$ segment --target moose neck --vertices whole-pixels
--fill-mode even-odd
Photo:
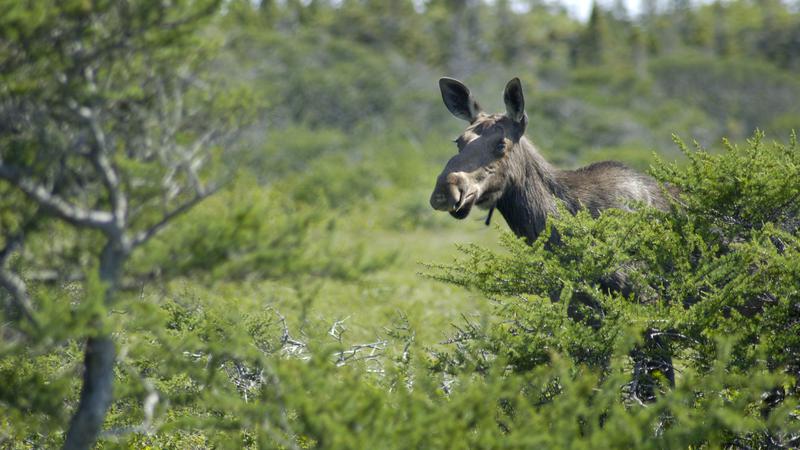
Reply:
[[[496,208],[502,215],[513,232],[517,235],[526,238],[530,244],[544,230],[547,214],[555,212],[557,199],[564,200],[570,210],[575,206],[566,187],[557,180],[556,171],[538,152],[530,141],[522,137],[509,162],[509,182],[503,195],[496,204]]]

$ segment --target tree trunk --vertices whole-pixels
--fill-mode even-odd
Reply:
[[[79,406],[71,421],[64,446],[64,449],[74,450],[90,448],[95,442],[100,432],[108,408],[112,402],[113,379],[113,369],[115,358],[115,347],[110,335],[90,337],[87,341],[85,352],[83,384]]]
[[[96,323],[100,334],[88,338],[85,351],[83,384],[78,408],[72,418],[63,449],[68,450],[89,449],[96,441],[99,435],[108,409],[113,399],[113,371],[115,359],[115,346],[109,331],[103,330],[104,317],[96,317]],[[106,286],[104,301],[107,306],[111,303],[119,284],[121,270],[128,253],[119,240],[110,239],[101,253],[99,272],[100,279]]]

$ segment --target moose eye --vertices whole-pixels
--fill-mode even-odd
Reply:
[[[505,151],[506,147],[506,144],[504,140],[501,140],[496,144],[495,149],[496,152],[501,154]]]

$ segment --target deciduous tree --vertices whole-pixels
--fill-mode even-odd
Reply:
[[[12,191],[23,208],[16,213],[16,224],[2,229],[4,246],[0,252],[0,283],[20,313],[24,329],[35,334],[37,320],[36,301],[26,283],[25,277],[13,269],[10,260],[24,250],[29,233],[52,223],[53,219],[71,225],[77,234],[89,236],[82,251],[96,259],[95,267],[104,292],[100,307],[81,310],[88,327],[72,338],[85,338],[83,388],[66,436],[65,448],[89,448],[98,436],[112,398],[115,345],[105,317],[120,289],[125,263],[136,248],[143,246],[176,218],[216,191],[223,177],[210,163],[221,154],[237,128],[237,98],[231,94],[222,95],[224,80],[215,79],[208,70],[214,52],[206,46],[198,46],[194,37],[200,25],[217,10],[220,1],[178,1],[169,6],[162,2],[144,0],[133,2],[48,2],[34,5],[2,2],[2,81],[0,91],[0,175],[4,191]],[[36,261],[46,267],[49,261]]]

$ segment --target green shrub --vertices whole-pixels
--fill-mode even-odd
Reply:
[[[215,281],[310,276],[353,279],[364,273],[384,267],[393,261],[393,252],[371,253],[358,244],[338,243],[332,238],[339,233],[334,215],[324,208],[325,198],[308,198],[311,204],[298,199],[291,202],[279,189],[257,186],[252,177],[243,175],[237,182],[177,221],[175,225],[134,256],[132,267],[137,278],[156,277],[167,279],[183,276],[193,276]],[[299,181],[299,186],[306,186],[318,175],[313,173],[308,178]],[[300,197],[312,196],[312,191],[301,190],[294,191]]]
[[[619,352],[621,342],[639,341],[636,352],[650,353],[650,358],[668,352],[678,373],[674,388],[662,377],[654,405],[667,404],[658,432],[644,433],[636,446],[673,447],[672,436],[680,436],[680,446],[721,445],[770,445],[768,439],[791,443],[788,432],[800,426],[796,414],[800,377],[800,292],[800,267],[798,147],[794,135],[788,144],[765,144],[759,132],[743,148],[725,142],[725,152],[690,151],[681,141],[677,142],[689,161],[687,168],[659,163],[652,174],[681,191],[668,214],[644,208],[632,213],[608,210],[595,220],[583,211],[574,217],[563,210],[549,225],[559,230],[563,244],[550,250],[542,238],[531,246],[508,234],[502,241],[507,252],[499,253],[473,246],[463,248],[466,258],[451,266],[436,266],[433,277],[477,290],[497,300],[493,323],[483,327],[467,323],[454,338],[455,348],[437,355],[435,367],[446,372],[487,371],[500,359],[518,374],[553,365],[554,354],[568,355],[575,370],[588,366],[610,377],[621,366],[634,367],[632,355]],[[624,271],[633,295],[604,291],[601,280]],[[719,428],[692,425],[687,417],[720,417]],[[637,398],[629,390],[636,379],[629,375],[617,401],[631,402]],[[721,411],[732,405],[702,401],[716,396],[740,403],[736,413]],[[697,400],[689,403],[676,402],[682,390],[696,390]],[[658,336],[658,346],[646,346],[641,335]],[[738,387],[729,386],[727,379],[738,379]],[[570,308],[585,308],[581,314],[570,313]],[[701,395],[700,385],[708,386],[711,391]],[[659,409],[658,405],[628,406]]]
[[[800,365],[800,240],[797,233],[798,143],[765,143],[760,134],[743,147],[726,144],[724,152],[693,151],[680,144],[689,162],[684,166],[657,164],[652,174],[681,191],[669,213],[643,208],[633,212],[609,210],[595,219],[585,212],[572,216],[564,210],[549,223],[562,235],[562,245],[548,249],[542,239],[531,246],[507,233],[501,252],[470,246],[462,248],[465,256],[451,265],[433,267],[431,277],[479,291],[493,302],[492,313],[480,321],[464,320],[446,343],[429,348],[416,340],[414,326],[401,319],[368,343],[349,340],[342,323],[319,317],[283,318],[269,300],[227,292],[222,295],[191,284],[165,292],[150,289],[116,304],[112,322],[120,346],[115,397],[100,444],[101,448],[157,447],[284,448],[695,448],[792,446],[797,444]],[[54,349],[6,348],[0,371],[10,384],[0,390],[2,440],[17,448],[58,445],[64,412],[52,398],[77,395],[58,365],[77,366],[78,349],[71,344]],[[668,353],[676,373],[674,386],[657,370],[651,374],[654,396],[644,403],[636,394],[636,357],[654,358]],[[633,294],[605,291],[599,281],[621,271],[626,274]],[[219,201],[241,197],[257,210],[273,200],[234,189]],[[193,224],[210,224],[219,207],[211,201],[208,212],[198,208]],[[24,385],[38,393],[27,401],[15,393]],[[235,248],[238,234],[221,234]],[[165,241],[158,246],[203,244]],[[193,236],[180,222],[174,229]],[[163,254],[154,247],[151,259]]]

